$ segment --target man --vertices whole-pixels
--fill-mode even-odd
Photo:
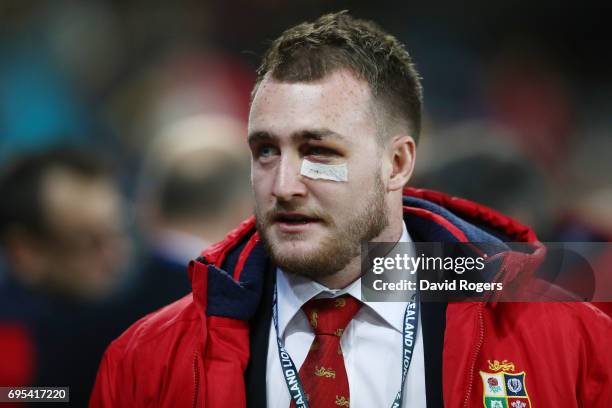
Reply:
[[[28,155],[19,158],[7,168],[0,180],[0,192],[3,198],[0,207],[0,235],[7,263],[15,280],[31,288],[67,298],[94,300],[103,298],[113,291],[121,280],[127,253],[127,249],[122,220],[122,198],[118,187],[107,168],[95,158],[83,152],[65,148],[58,148]]]
[[[93,384],[99,359],[108,343],[127,326],[129,317],[118,314],[105,314],[107,307],[104,303],[123,280],[128,245],[123,232],[121,195],[117,184],[108,170],[95,156],[64,147],[46,151],[25,154],[5,169],[0,178],[0,242],[6,270],[0,285],[0,381],[3,386],[71,386],[71,401],[78,406],[86,404]]]
[[[227,232],[251,213],[252,205],[248,184],[248,150],[241,139],[246,131],[246,124],[228,116],[200,114],[178,120],[164,127],[147,150],[140,178],[138,202],[140,226],[145,239],[144,254],[139,263],[141,273],[137,280],[140,304],[149,306],[148,313],[184,296],[191,291],[191,285],[185,272],[189,261],[198,255],[202,249],[223,238]]]
[[[461,406],[579,406],[604,407],[610,397],[610,355],[603,345],[612,332],[608,318],[581,304],[389,303],[360,303],[360,243],[364,241],[393,242],[404,241],[482,242],[525,241],[532,250],[528,253],[507,252],[502,258],[502,279],[510,279],[531,266],[543,253],[533,231],[496,212],[466,201],[431,192],[402,188],[410,180],[420,126],[421,85],[409,57],[398,41],[372,24],[339,12],[289,29],[270,46],[259,69],[250,112],[248,141],[252,154],[251,174],[257,214],[189,265],[193,294],[141,320],[111,345],[102,361],[91,403],[92,407],[155,406],[310,407]],[[402,321],[416,310],[420,316],[416,337]],[[412,335],[411,361],[402,358],[402,340]],[[408,361],[407,376],[399,375]],[[504,388],[506,379],[512,383],[510,391]]]

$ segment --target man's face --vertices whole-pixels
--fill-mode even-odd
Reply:
[[[359,253],[360,243],[377,237],[388,224],[387,210],[385,198],[386,188],[381,177],[381,148],[377,139],[377,127],[372,109],[370,92],[367,83],[357,79],[347,71],[339,70],[319,81],[304,83],[279,82],[267,77],[261,82],[253,101],[249,119],[249,144],[252,154],[251,174],[255,200],[258,229],[275,263],[286,271],[308,276],[314,279],[331,275],[343,268]],[[348,171],[347,182],[313,179],[301,175],[301,167],[304,159],[317,164],[346,164]]]
[[[121,198],[117,188],[110,180],[82,178],[67,171],[58,170],[51,172],[45,180],[43,194],[45,206],[45,217],[48,221],[49,236],[40,241],[39,255],[45,262],[46,284],[62,292],[83,298],[98,298],[112,291],[120,281],[127,255],[127,240],[123,232]]]

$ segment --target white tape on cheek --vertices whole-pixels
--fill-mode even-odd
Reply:
[[[348,171],[346,163],[333,165],[328,164],[316,163],[304,159],[301,168],[301,175],[313,179],[318,179],[342,182],[346,182],[348,179]]]

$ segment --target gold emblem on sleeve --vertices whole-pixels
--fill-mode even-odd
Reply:
[[[508,372],[514,372],[515,370],[515,364],[504,359],[501,363],[497,360],[486,360],[488,361],[489,369],[493,371],[498,371],[502,370]]]

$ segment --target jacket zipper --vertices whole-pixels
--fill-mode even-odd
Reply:
[[[469,381],[468,385],[467,394],[464,401],[464,407],[468,408],[469,401],[471,394],[473,386],[474,372],[478,355],[482,346],[484,339],[484,325],[483,310],[484,304],[479,302],[478,314],[479,334],[479,338],[473,356],[468,375]]]
[[[197,408],[197,404],[199,392],[200,382],[200,378],[198,364],[198,353],[197,350],[194,354],[193,364],[194,376],[194,395],[192,407]]]

